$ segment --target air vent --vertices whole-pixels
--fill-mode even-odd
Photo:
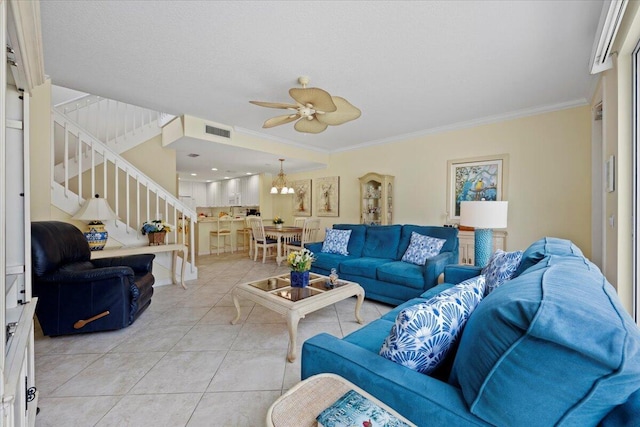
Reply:
[[[186,156],[194,158],[201,156],[200,155],[195,153],[191,153]]]
[[[225,138],[231,138],[231,133],[229,130],[223,129],[208,125],[206,125],[205,132],[209,134],[219,136]]]

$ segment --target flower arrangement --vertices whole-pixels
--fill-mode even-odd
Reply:
[[[284,220],[280,217],[279,216],[275,216],[273,220],[273,223],[277,225],[278,224],[284,224]]]
[[[298,251],[294,251],[290,252],[287,258],[287,262],[290,267],[292,271],[301,272],[310,270],[312,262],[315,260],[314,255],[312,252],[305,248]]]
[[[145,235],[148,233],[160,232],[163,231],[167,232],[171,232],[172,225],[164,223],[162,220],[153,220],[151,221],[145,221],[141,229],[142,234]]]

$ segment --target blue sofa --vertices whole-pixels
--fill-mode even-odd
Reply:
[[[370,226],[362,224],[336,224],[332,228],[342,230],[352,230],[347,248],[348,255],[321,252],[323,242],[307,244],[304,246],[314,253],[316,259],[312,265],[311,271],[320,274],[329,275],[332,268],[336,268],[340,278],[359,283],[364,289],[367,298],[395,305],[400,304],[420,295],[425,291],[437,285],[438,277],[444,270],[445,265],[457,263],[458,257],[458,229],[449,227],[409,225]],[[438,255],[428,260],[424,266],[407,263],[401,260],[410,243],[411,235],[414,231],[419,234],[447,240]]]
[[[480,272],[479,268],[467,266],[448,266],[445,270],[445,282],[396,308],[380,318],[342,339],[326,334],[316,335],[304,343],[302,351],[302,379],[323,372],[338,374],[369,392],[418,425],[485,426],[489,425],[508,426],[638,426],[640,422],[640,330],[623,308],[615,291],[596,266],[583,256],[579,248],[566,239],[545,238],[536,242],[525,251],[514,277],[485,297],[470,316],[455,349],[431,376],[422,374],[382,357],[378,353],[400,310],[406,306],[426,301],[435,295]]]

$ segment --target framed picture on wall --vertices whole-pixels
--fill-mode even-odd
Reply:
[[[315,191],[317,216],[324,217],[339,217],[339,176],[335,176],[333,177],[329,177],[317,178],[315,181]]]
[[[302,216],[310,217],[312,214],[312,179],[305,179],[291,182],[290,185],[294,190],[293,207],[293,217]]]
[[[448,161],[447,198],[447,213],[448,221],[453,222],[459,221],[460,215],[460,202],[465,201],[477,201],[481,200],[492,201],[506,200],[508,165],[508,154],[489,156]]]

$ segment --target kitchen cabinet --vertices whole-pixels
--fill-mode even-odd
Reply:
[[[459,264],[470,265],[475,265],[475,236],[474,231],[459,231],[458,237],[459,241]],[[493,251],[498,250],[496,249],[506,250],[506,242],[507,232],[503,231],[497,231],[493,230]]]
[[[359,178],[360,184],[360,213],[361,223],[372,225],[388,225],[393,223],[393,203],[394,177],[389,175],[383,175],[375,173],[369,173]]]
[[[250,176],[215,182],[208,183],[206,187],[206,205],[200,205],[198,206],[218,207],[241,206],[259,206],[259,188],[260,179],[258,175]]]
[[[202,182],[188,181],[184,181],[180,180],[178,191],[180,200],[189,205],[193,209],[202,206],[207,206],[207,190],[206,183]]]

